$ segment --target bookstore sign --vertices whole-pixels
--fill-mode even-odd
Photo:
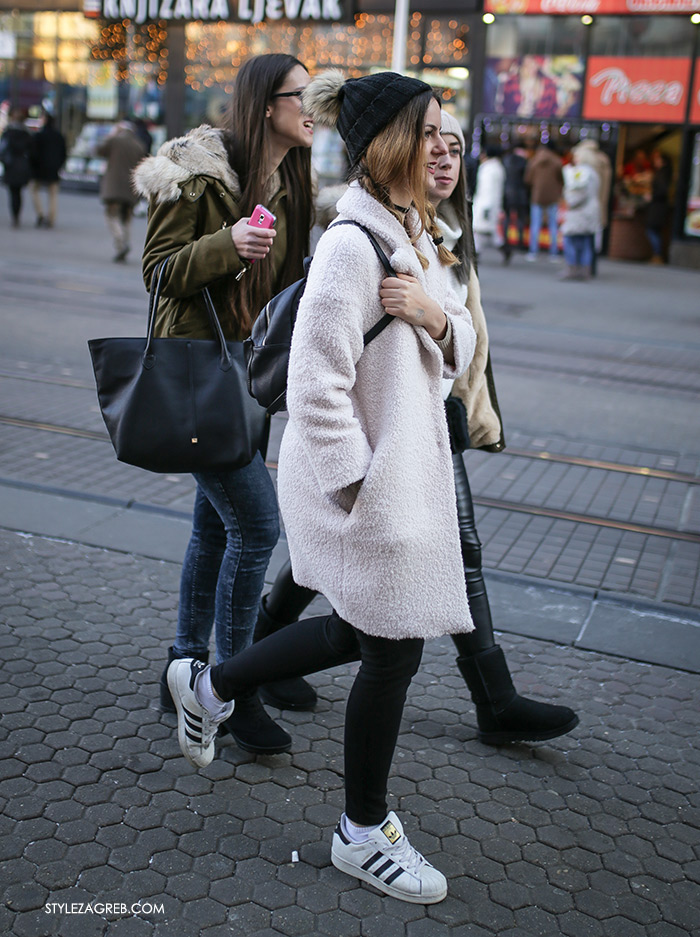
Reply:
[[[84,0],[83,12],[86,17],[115,21],[127,19],[137,24],[156,21],[175,22],[201,21],[206,23],[227,22],[245,22],[256,23],[266,21],[288,20],[307,22],[339,22],[351,19],[353,12],[353,0]]]

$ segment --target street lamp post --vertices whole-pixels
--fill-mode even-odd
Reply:
[[[408,26],[410,7],[410,0],[396,0],[395,7],[393,44],[392,55],[392,68],[393,72],[404,73],[406,65],[406,57]]]

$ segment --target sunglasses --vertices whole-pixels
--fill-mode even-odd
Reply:
[[[300,100],[303,93],[303,89],[299,89],[301,90],[297,90],[286,92],[280,92],[272,94],[270,98],[296,98]]]

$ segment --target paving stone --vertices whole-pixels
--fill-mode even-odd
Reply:
[[[381,937],[588,937],[674,937],[691,926],[697,896],[684,889],[700,880],[700,801],[697,795],[697,676],[569,648],[566,652],[529,638],[506,636],[501,640],[520,684],[535,696],[586,699],[585,728],[551,743],[491,750],[477,742],[471,707],[463,699],[448,640],[426,646],[425,665],[412,694],[389,789],[412,839],[449,877],[448,899],[428,909],[385,898],[330,865],[330,836],[342,806],[342,751],[338,738],[352,669],[318,678],[322,698],[316,714],[290,714],[290,729],[301,727],[299,755],[255,760],[226,744],[212,768],[196,773],[182,761],[172,736],[174,722],[152,710],[155,689],[172,629],[172,617],[120,618],[121,635],[95,611],[91,625],[68,611],[93,605],[114,612],[141,595],[171,608],[178,582],[178,566],[62,543],[18,539],[10,554],[0,530],[0,561],[10,564],[21,546],[23,569],[58,578],[66,595],[96,568],[119,573],[107,581],[118,592],[111,607],[78,592],[67,602],[60,640],[70,641],[71,666],[92,700],[91,710],[65,670],[47,670],[40,686],[19,686],[24,706],[12,713],[25,760],[12,769],[13,748],[0,763],[0,794],[9,827],[0,826],[0,849],[17,836],[19,852],[6,851],[4,890],[33,885],[36,907],[17,916],[35,916],[48,937],[92,937],[69,920],[45,922],[39,897],[84,890],[90,895],[167,896],[170,931],[159,917],[120,919],[118,928],[171,937],[199,932],[210,937],[256,934]],[[0,623],[0,640],[10,635],[36,669],[51,662],[26,629],[44,627],[47,604],[23,627],[22,643]],[[110,738],[110,748],[82,750],[83,734]],[[53,715],[65,720],[45,734],[40,727]],[[32,668],[0,671],[23,680]],[[24,595],[15,594],[13,604],[24,608]],[[12,933],[31,932],[28,922]]]

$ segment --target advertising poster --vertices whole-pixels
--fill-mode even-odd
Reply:
[[[686,58],[616,57],[591,56],[588,60],[583,116],[587,119],[639,122],[683,123],[685,118],[690,72],[690,60]]]
[[[691,169],[684,225],[685,234],[700,238],[700,133],[695,135],[691,165]]]
[[[584,65],[581,57],[569,55],[550,56],[538,55],[526,55],[519,58],[488,58],[485,69],[483,110],[487,113],[532,118],[543,118],[550,119],[581,116],[581,109]]]

